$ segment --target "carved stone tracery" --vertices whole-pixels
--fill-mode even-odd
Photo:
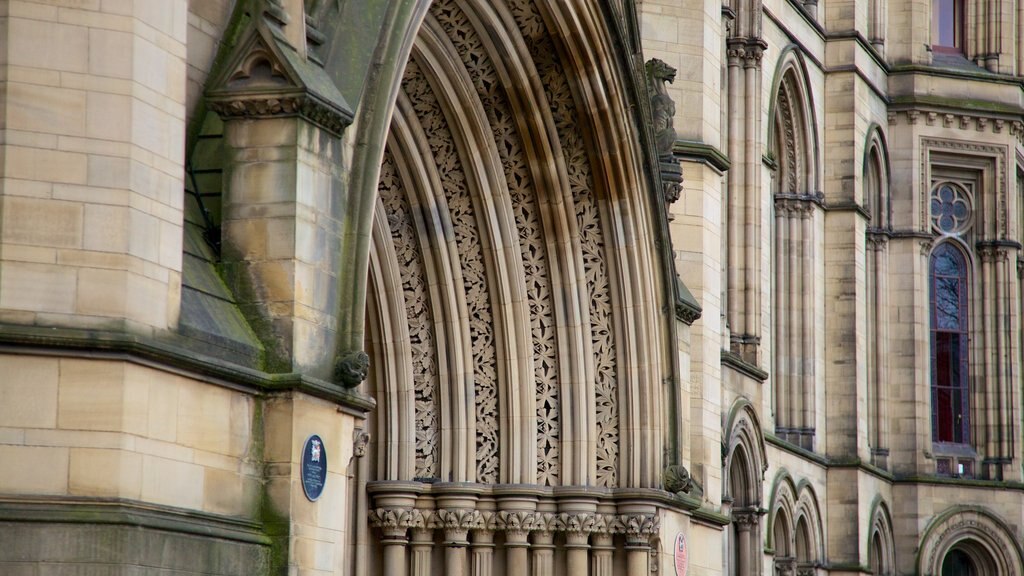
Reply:
[[[409,98],[422,127],[429,136],[429,144],[446,201],[455,242],[459,252],[472,352],[475,405],[476,455],[476,480],[483,483],[497,483],[499,479],[499,451],[497,366],[491,298],[481,243],[476,219],[465,176],[448,121],[419,64],[414,57],[408,64],[402,86]]]
[[[566,164],[572,196],[574,201],[586,282],[590,298],[590,333],[595,365],[594,391],[596,408],[596,485],[614,487],[618,481],[619,433],[618,390],[614,328],[611,306],[611,296],[605,259],[605,243],[590,165],[582,135],[577,125],[579,117],[563,65],[558,58],[558,51],[547,32],[542,18],[531,0],[515,0],[509,3],[513,16],[524,38],[541,80],[552,114]]]
[[[415,412],[415,478],[436,478],[439,474],[439,443],[440,421],[437,400],[438,376],[432,314],[427,292],[427,284],[421,252],[408,201],[389,149],[385,151],[378,188],[379,198],[387,214],[394,248],[401,272],[406,319],[409,333],[413,372]]]
[[[544,485],[557,485],[560,472],[560,408],[556,338],[546,248],[531,174],[512,110],[493,64],[479,37],[466,16],[453,0],[441,0],[432,4],[431,13],[445,30],[459,54],[487,114],[503,169],[517,226],[520,252],[523,264],[530,314],[537,424],[537,483]]]

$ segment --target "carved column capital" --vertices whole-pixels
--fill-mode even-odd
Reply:
[[[379,528],[387,539],[406,540],[407,531],[411,528],[422,528],[426,525],[423,513],[419,509],[398,508],[377,508],[369,510],[368,514],[371,526]]]
[[[622,514],[615,516],[610,526],[613,533],[624,535],[629,546],[648,546],[651,536],[657,533],[660,527],[660,519],[657,515],[649,514]]]
[[[497,526],[506,533],[507,545],[519,545],[526,546],[530,532],[534,530],[537,517],[536,512],[524,511],[501,511],[497,513]]]
[[[760,514],[757,510],[732,510],[732,520],[740,532],[747,532],[754,528],[758,522]]]
[[[886,250],[890,236],[886,233],[877,231],[870,231],[867,235],[867,248],[872,251],[879,252]]]
[[[435,529],[444,530],[446,546],[468,546],[468,533],[472,530],[486,528],[486,522],[482,513],[476,510],[462,509],[439,509],[431,516],[429,526]]]

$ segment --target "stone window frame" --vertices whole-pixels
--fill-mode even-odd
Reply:
[[[983,437],[982,428],[989,424],[978,417],[977,408],[983,405],[979,400],[985,392],[983,383],[979,382],[980,331],[984,329],[983,310],[980,300],[985,291],[984,279],[979,271],[980,261],[974,245],[986,239],[1005,237],[1008,230],[1006,161],[1007,151],[1005,146],[950,139],[923,137],[921,141],[922,160],[919,199],[918,229],[932,237],[927,268],[928,277],[929,337],[931,342],[931,256],[942,242],[956,242],[966,256],[968,272],[967,288],[969,297],[968,346],[968,417],[970,424],[969,437],[964,444],[931,441],[936,464],[936,474],[960,477],[960,464],[964,465],[964,476],[972,477],[980,472],[981,459],[976,449]],[[971,194],[973,213],[969,226],[957,233],[943,235],[933,227],[930,209],[933,189],[943,182],[953,182]],[[929,407],[931,412],[931,379],[929,375],[928,384]],[[939,473],[943,464],[948,471]],[[930,373],[934,370],[929,357]]]

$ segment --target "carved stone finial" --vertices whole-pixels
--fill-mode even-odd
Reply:
[[[660,59],[655,58],[648,61],[645,66],[649,91],[651,100],[652,126],[655,135],[656,147],[659,158],[671,158],[676,136],[674,126],[675,104],[668,94],[666,83],[674,83],[677,70]]]
[[[338,360],[335,367],[335,377],[341,384],[348,388],[353,388],[357,386],[366,379],[368,373],[369,363],[369,358],[365,351],[354,351],[342,355]]]

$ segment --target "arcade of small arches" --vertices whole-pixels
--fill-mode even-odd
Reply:
[[[829,569],[825,554],[825,536],[818,496],[812,484],[805,479],[797,479],[785,469],[777,470],[766,505],[762,502],[766,456],[755,413],[750,403],[740,399],[730,415],[726,462],[726,480],[722,509],[731,516],[725,574],[761,575],[760,551],[770,558],[774,576],[815,576]],[[927,576],[979,576],[991,574],[1020,576],[1024,566],[1021,545],[1013,538],[1013,530],[994,513],[978,507],[954,506],[939,514],[923,533],[917,563],[918,573]],[[890,504],[878,496],[873,503],[864,543],[867,549],[868,573],[881,576],[897,575],[897,558]]]

